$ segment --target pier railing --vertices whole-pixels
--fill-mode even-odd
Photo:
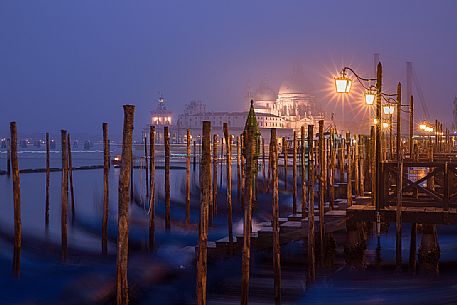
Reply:
[[[425,162],[421,161],[402,161],[403,170],[401,196],[402,200],[401,204],[405,207],[430,207],[441,208],[446,211],[450,208],[457,208],[457,161],[434,160]],[[398,201],[398,196],[397,179],[399,171],[399,164],[395,161],[387,161],[382,163],[381,170],[381,196],[380,209],[396,206]]]

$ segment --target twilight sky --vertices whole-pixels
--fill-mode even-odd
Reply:
[[[301,64],[319,104],[338,103],[329,92],[331,77],[345,65],[349,65],[365,76],[371,77],[373,73],[373,53],[380,53],[384,69],[385,90],[393,92],[398,80],[406,87],[405,62],[411,60],[432,120],[438,118],[450,125],[452,118],[452,103],[457,93],[457,0],[377,1],[195,1],[39,0],[1,0],[0,8],[0,135],[8,132],[8,121],[17,120],[19,132],[25,133],[49,131],[54,132],[64,128],[76,133],[101,134],[101,123],[108,120],[112,134],[121,132],[123,103],[133,103],[138,107],[135,116],[136,131],[141,129],[147,120],[149,111],[154,107],[160,91],[166,98],[170,109],[180,114],[185,103],[197,99],[207,103],[210,110],[241,110],[247,107],[244,97],[248,86],[257,87],[260,81],[267,81],[275,91],[297,64]],[[417,105],[419,119],[423,117],[421,105]],[[355,94],[349,102],[357,103]]]

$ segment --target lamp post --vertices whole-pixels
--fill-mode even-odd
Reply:
[[[355,76],[356,78],[368,92],[370,94],[365,94],[365,103],[371,102],[374,94],[374,101],[376,106],[375,111],[375,130],[376,128],[375,137],[375,178],[376,194],[374,199],[376,208],[378,212],[377,216],[379,216],[380,202],[380,192],[379,192],[381,184],[380,174],[381,154],[381,121],[382,94],[382,65],[379,61],[376,71],[376,78],[374,79],[363,78],[356,74],[354,70],[346,66],[342,71],[340,77],[335,78],[336,93],[349,93],[353,81],[347,77],[347,71],[351,71]],[[366,88],[362,81],[368,82],[372,81],[376,81],[375,87]]]

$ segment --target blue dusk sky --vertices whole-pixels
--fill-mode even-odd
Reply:
[[[343,66],[349,65],[365,76],[373,77],[373,53],[379,53],[383,64],[385,90],[393,92],[399,80],[406,86],[405,67],[407,61],[413,62],[416,84],[418,118],[425,118],[424,108],[428,108],[430,119],[438,118],[450,127],[452,119],[452,103],[457,93],[457,0],[430,1],[265,1],[154,1],[80,0],[76,1],[54,0],[0,0],[0,134],[8,133],[8,121],[16,120],[20,132],[27,133],[68,129],[75,133],[101,134],[101,123],[107,120],[113,133],[120,133],[122,125],[122,103],[136,104],[135,124],[137,131],[147,122],[149,111],[155,106],[160,92],[164,95],[171,110],[178,114],[191,99],[204,101],[210,110],[237,111],[247,108],[246,95],[248,88],[256,88],[261,81],[266,81],[275,91],[297,65],[301,66],[316,100],[325,110],[338,100],[330,93],[331,79]],[[348,102],[358,103],[356,94]]]

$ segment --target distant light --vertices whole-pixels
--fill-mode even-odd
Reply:
[[[373,122],[376,126],[378,123],[378,119],[374,118]]]
[[[419,129],[421,130],[425,130],[427,127],[428,126],[424,123],[420,123],[422,124],[419,124]]]
[[[383,122],[382,125],[384,129],[387,129],[389,127],[389,123],[385,122]]]

